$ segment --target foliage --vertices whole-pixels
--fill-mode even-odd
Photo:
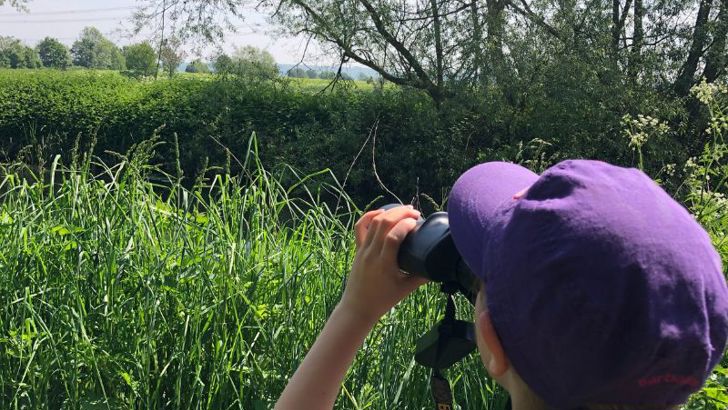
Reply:
[[[705,145],[701,155],[688,159],[684,167],[685,175],[684,191],[685,202],[689,209],[709,233],[721,257],[724,270],[728,279],[728,147],[725,138],[728,133],[728,86],[702,83],[690,91],[709,111],[709,121],[705,132],[711,136],[711,141]],[[705,409],[716,410],[725,409],[728,404],[728,351],[726,351],[723,359],[707,382],[703,390],[693,397],[687,409]]]
[[[307,76],[306,72],[303,68],[299,67],[295,67],[288,70],[287,75],[288,77],[297,78],[307,78]]]
[[[224,54],[219,55],[216,59],[215,64],[215,71],[225,76],[232,75],[251,81],[271,80],[278,77],[278,67],[271,54],[264,50],[251,46],[237,47],[231,57]]]
[[[181,174],[161,174],[149,162],[158,141],[145,141],[107,165],[89,154],[73,156],[67,167],[55,159],[45,171],[32,176],[33,167],[22,164],[4,166],[0,207],[0,239],[6,245],[0,263],[0,360],[0,408],[46,409],[51,408],[129,408],[266,409],[271,407],[342,294],[343,280],[353,257],[352,225],[360,212],[340,189],[340,183],[325,172],[305,176],[292,170],[274,174],[262,168],[256,155],[261,147],[245,138],[239,158],[246,168],[240,177],[203,172],[188,176],[198,181],[188,190],[178,184]],[[429,372],[413,362],[414,339],[435,323],[446,305],[436,286],[420,289],[377,325],[346,379],[335,409],[429,408]],[[461,408],[504,409],[504,393],[488,377],[475,354],[450,370],[454,395]],[[334,210],[318,200],[329,191],[340,194],[340,207]]]
[[[147,41],[139,44],[128,45],[123,48],[123,53],[125,60],[127,69],[142,75],[149,75],[153,73],[156,67],[157,58],[155,51]]]
[[[343,280],[353,256],[352,226],[360,211],[343,191],[342,182],[325,171],[306,176],[286,166],[274,174],[264,169],[259,156],[263,149],[256,139],[245,139],[237,157],[244,169],[237,177],[203,168],[199,174],[163,173],[150,163],[161,141],[156,138],[143,141],[108,165],[88,152],[74,151],[65,167],[58,157],[40,169],[32,163],[4,164],[0,205],[0,239],[7,245],[0,261],[0,323],[0,407],[40,409],[101,405],[105,408],[270,408],[342,294]],[[416,409],[431,407],[427,371],[414,363],[412,356],[415,339],[440,318],[444,304],[436,286],[425,286],[409,297],[376,326],[345,380],[335,409],[403,408]],[[449,371],[457,408],[507,409],[505,394],[486,374],[478,356],[472,355]],[[710,378],[704,390],[693,396],[687,410],[725,408],[726,362]],[[705,190],[704,170],[722,169],[724,156],[711,154],[699,160],[695,181]],[[340,199],[334,209],[320,200],[333,193]],[[704,213],[703,222],[726,224],[723,218],[711,222],[713,213]],[[196,181],[188,190],[179,184],[185,176]],[[185,150],[173,147],[175,161]],[[710,183],[710,190],[724,187]]]
[[[65,160],[78,135],[86,142],[94,135],[98,137],[97,150],[124,151],[163,124],[160,136],[167,142],[177,133],[182,149],[182,167],[187,175],[195,174],[208,157],[210,166],[225,166],[226,151],[220,145],[239,151],[242,136],[257,131],[261,142],[261,161],[272,169],[286,162],[307,173],[330,167],[336,176],[346,183],[347,191],[362,206],[386,191],[383,184],[405,201],[424,199],[423,193],[442,203],[450,183],[461,172],[479,161],[517,158],[543,165],[567,157],[588,157],[625,165],[635,165],[636,156],[624,141],[621,124],[623,112],[643,113],[670,122],[680,118],[680,110],[647,94],[633,101],[605,87],[603,94],[588,93],[578,87],[563,87],[560,94],[547,96],[545,91],[534,89],[532,104],[515,111],[499,103],[501,96],[496,92],[485,97],[493,103],[478,105],[472,97],[438,107],[424,92],[388,86],[381,88],[359,82],[336,82],[333,91],[320,93],[324,87],[332,88],[328,80],[292,79],[288,82],[252,82],[241,79],[190,75],[163,81],[141,82],[125,79],[115,73],[91,72],[39,72],[17,71],[0,72],[0,137],[6,158],[14,159],[26,147],[43,143],[45,152],[61,152]],[[654,176],[665,163],[683,163],[690,152],[681,145],[699,139],[691,134],[668,132],[643,147],[645,169]],[[160,159],[168,171],[173,169],[168,151],[160,147]],[[607,108],[612,98],[633,109],[622,111]],[[565,73],[554,73],[553,82],[557,82]],[[545,142],[532,149],[536,140]]]
[[[186,54],[181,47],[181,41],[177,38],[173,37],[166,40],[161,49],[160,59],[164,70],[170,79],[173,76],[179,66],[183,61],[184,57]]]
[[[9,5],[19,10],[24,10],[25,8],[25,4],[30,0],[8,0]],[[0,6],[1,6],[6,3],[6,0],[0,0]]]
[[[725,141],[725,136],[728,131],[728,87],[724,84],[709,84],[704,81],[691,89],[691,94],[707,112],[706,128],[700,131],[709,137],[699,155],[688,158],[681,167],[674,163],[666,163],[656,174],[667,179],[657,179],[664,185],[679,174],[675,195],[679,198],[707,231],[722,260],[724,272],[728,281],[728,199],[728,146]],[[622,123],[628,146],[639,155],[638,165],[643,170],[645,157],[642,152],[652,145],[659,147],[666,134],[675,133],[679,135],[682,131],[671,129],[667,123],[656,118],[639,114],[636,119],[629,115],[624,115]],[[700,392],[692,396],[685,410],[723,410],[728,404],[728,350],[722,359]]]
[[[17,39],[10,37],[4,37],[0,36],[0,68],[11,68],[15,69],[20,68],[38,68],[42,66],[42,63],[36,51],[29,47],[24,45]]]
[[[319,78],[324,79],[330,80],[336,78],[336,73],[333,71],[328,70],[324,70],[319,73]]]
[[[215,72],[222,75],[226,75],[230,73],[233,69],[234,64],[232,58],[225,53],[221,53],[215,58],[214,65]]]
[[[71,65],[71,60],[70,53],[67,47],[55,38],[45,37],[36,47],[36,49],[44,67],[64,69]]]
[[[82,30],[78,40],[74,42],[71,49],[71,53],[73,57],[73,64],[87,68],[121,70],[125,69],[125,62],[123,54],[115,44],[109,40],[95,27],[87,27]]]
[[[200,59],[198,58],[189,63],[185,69],[186,72],[191,73],[209,73],[210,71],[208,64],[204,62]]]
[[[189,37],[215,39],[210,33],[221,34],[231,19],[244,15],[247,7],[255,6],[257,10],[267,13],[283,32],[293,36],[303,34],[318,41],[329,54],[337,56],[341,62],[356,62],[374,70],[387,81],[425,91],[438,103],[462,96],[463,89],[469,92],[495,87],[507,97],[502,102],[517,110],[521,101],[516,96],[527,98],[534,87],[544,83],[542,73],[558,69],[561,73],[582,72],[584,64],[606,85],[616,88],[647,88],[686,97],[691,85],[704,76],[709,84],[725,76],[726,44],[728,33],[728,3],[710,0],[678,1],[619,0],[599,2],[589,0],[561,1],[496,1],[424,0],[400,2],[361,0],[266,0],[262,1],[240,0],[217,1],[195,0],[146,0],[149,17],[164,4],[177,12],[169,15],[177,29]],[[143,25],[157,24],[153,19],[137,20]],[[199,17],[185,22],[195,12]]]

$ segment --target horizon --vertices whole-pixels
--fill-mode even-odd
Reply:
[[[26,7],[28,11],[19,11],[8,4],[0,5],[0,36],[15,37],[28,46],[34,47],[47,36],[58,40],[69,48],[78,37],[83,28],[91,26],[98,28],[106,37],[120,47],[152,39],[149,29],[135,36],[131,35],[129,24],[134,11],[138,9],[138,0],[106,0],[100,8],[98,2],[90,0],[78,0],[64,1],[62,5],[57,1],[49,0],[30,0]],[[338,67],[338,59],[326,54],[313,39],[303,59],[300,54],[307,39],[303,36],[282,38],[273,33],[276,27],[268,22],[266,16],[253,9],[246,9],[245,19],[236,19],[237,32],[225,31],[225,37],[221,43],[210,45],[200,52],[196,52],[190,44],[185,44],[184,49],[190,61],[199,58],[209,61],[213,55],[220,51],[230,54],[235,48],[250,45],[269,52],[278,64],[300,64]],[[345,67],[365,67],[358,64],[348,63]]]

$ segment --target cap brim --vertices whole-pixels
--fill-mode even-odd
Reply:
[[[453,186],[448,201],[448,212],[450,229],[454,243],[468,266],[478,276],[483,279],[482,259],[483,243],[489,229],[489,224],[493,219],[494,212],[507,201],[512,201],[515,194],[528,188],[539,178],[537,174],[520,165],[504,162],[488,162],[473,167],[460,176]]]

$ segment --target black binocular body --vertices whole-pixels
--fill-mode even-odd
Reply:
[[[448,214],[444,212],[435,212],[425,219],[421,218],[417,221],[417,225],[407,236],[401,244],[398,254],[398,263],[401,270],[405,273],[423,277],[437,283],[441,283],[444,291],[451,294],[458,292],[462,293],[469,301],[474,302],[479,289],[479,282],[462,258],[455,246],[450,233]],[[389,209],[400,206],[399,204],[390,204],[381,209]]]
[[[447,212],[436,212],[425,219],[419,218],[416,226],[407,236],[401,244],[398,254],[398,263],[400,270],[407,274],[420,276],[441,284],[441,290],[448,295],[445,318],[417,341],[415,357],[416,361],[423,366],[435,369],[445,369],[466,356],[476,348],[472,323],[455,319],[455,307],[452,295],[460,291],[473,305],[479,289],[479,283],[457,250],[451,236]],[[389,209],[400,206],[399,204],[390,204],[381,209]]]

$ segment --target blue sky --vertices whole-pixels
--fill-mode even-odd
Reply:
[[[135,38],[129,38],[124,29],[130,27],[128,20],[138,2],[134,0],[107,0],[103,1],[85,0],[30,0],[28,4],[29,13],[19,12],[7,5],[0,6],[0,36],[12,36],[20,39],[29,45],[33,46],[46,36],[55,37],[67,45],[71,45],[85,26],[95,26],[114,42],[121,45],[137,42],[145,39],[143,34]],[[245,20],[239,22],[237,33],[229,33],[222,49],[230,51],[236,46],[252,45],[266,50],[272,54],[278,63],[297,63],[301,58],[301,53],[306,39],[298,38],[277,39],[270,33],[273,27],[266,22],[265,16],[251,10],[246,12]],[[333,64],[332,60],[321,52],[318,47],[309,47],[306,60],[307,64]],[[215,51],[211,48],[200,53],[203,58],[208,57]]]

